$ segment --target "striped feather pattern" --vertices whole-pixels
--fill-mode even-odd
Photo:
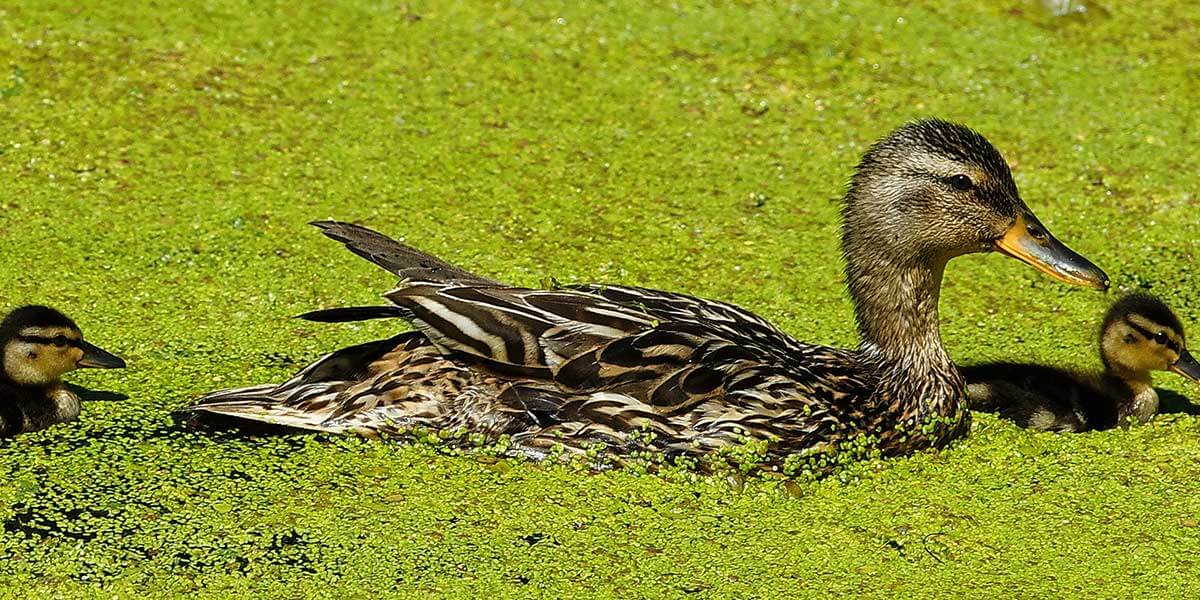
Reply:
[[[325,223],[322,230],[360,255],[406,278],[385,295],[393,307],[333,309],[311,313],[313,319],[331,321],[388,317],[392,312],[410,321],[417,331],[337,351],[325,356],[282,384],[216,392],[200,399],[189,411],[196,415],[222,415],[307,429],[373,435],[402,433],[414,426],[442,429],[466,428],[494,439],[504,434],[534,453],[559,443],[579,450],[599,440],[617,449],[629,448],[635,433],[654,432],[654,446],[665,451],[693,453],[724,447],[747,436],[774,439],[777,450],[793,452],[822,447],[859,432],[871,421],[869,402],[875,382],[856,352],[800,343],[756,315],[732,305],[668,292],[625,286],[582,285],[543,290],[506,286],[461,270],[358,226]]]

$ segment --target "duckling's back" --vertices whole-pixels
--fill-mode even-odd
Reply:
[[[1112,384],[1123,385],[1119,382],[1106,382],[1095,376],[1042,365],[999,362],[960,367],[961,372],[968,385],[969,406],[972,410],[993,413],[1022,427],[1044,431],[1069,432],[1109,429],[1117,425],[1117,408],[1113,395],[1104,389]]]

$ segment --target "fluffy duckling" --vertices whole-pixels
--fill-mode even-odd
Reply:
[[[62,375],[78,368],[122,368],[126,365],[122,359],[83,340],[81,331],[73,321],[54,308],[32,305],[15,309],[0,324],[0,438],[45,428],[55,424],[75,420],[80,412],[80,400],[60,379]]]
[[[1171,371],[1200,382],[1200,365],[1186,349],[1183,326],[1173,312],[1158,299],[1146,294],[1133,294],[1120,299],[1108,311],[1100,331],[1100,353],[1105,369],[1100,373],[1083,373],[1034,364],[992,363],[961,368],[962,374],[967,381],[970,409],[997,413],[1023,427],[1046,431],[1075,432],[1110,429],[1132,417],[1140,423],[1146,422],[1158,412],[1159,399],[1151,380],[1151,371]]]

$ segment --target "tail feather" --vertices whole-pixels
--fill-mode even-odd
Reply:
[[[285,404],[276,403],[268,398],[245,398],[247,399],[207,403],[191,407],[183,413],[192,420],[212,424],[218,424],[221,418],[226,418],[233,424],[255,422],[266,425],[319,432],[342,433],[345,428],[338,424],[324,423],[325,415],[297,409]],[[229,392],[250,392],[251,388],[243,390],[229,390]]]
[[[322,233],[333,240],[343,243],[350,251],[395,274],[402,278],[434,282],[483,284],[495,286],[498,282],[458,268],[438,258],[399,242],[373,230],[354,224],[336,221],[315,221],[311,224],[321,229]]]
[[[290,382],[280,385],[261,385],[217,391],[201,397],[195,404],[181,412],[185,414],[194,422],[217,424],[224,419],[211,419],[215,417],[229,419],[232,423],[251,421],[269,425],[295,428],[313,431],[342,432],[342,427],[325,422],[332,411],[332,401],[346,386],[348,382],[336,381]]]
[[[215,391],[201,397],[192,405],[179,411],[178,415],[193,424],[218,425],[258,422],[263,424],[314,431],[341,433],[347,430],[346,424],[328,419],[337,411],[339,394],[366,375],[372,363],[389,351],[429,344],[420,333],[410,332],[389,338],[348,347],[326,355],[302,370],[290,380],[278,385],[269,384]]]

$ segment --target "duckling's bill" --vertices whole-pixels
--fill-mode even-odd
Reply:
[[[99,368],[104,369],[123,368],[127,367],[125,361],[119,357],[111,353],[85,341],[81,340],[77,343],[79,348],[84,353],[77,363],[78,368]]]
[[[1026,263],[1043,272],[1065,283],[1104,290],[1108,288],[1108,277],[1101,269],[1060,242],[1029,212],[1019,215],[1012,226],[995,243],[995,248],[1002,253]]]
[[[1200,381],[1200,364],[1186,349],[1182,349],[1180,353],[1179,357],[1169,370],[1175,373],[1183,376],[1195,381]]]

